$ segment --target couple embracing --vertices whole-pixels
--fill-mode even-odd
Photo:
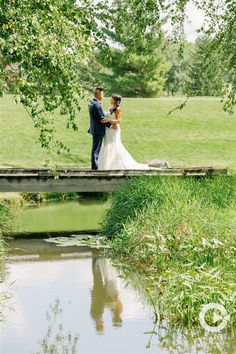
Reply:
[[[92,136],[93,140],[91,158],[91,164],[92,170],[135,170],[152,169],[149,165],[136,162],[124,146],[121,139],[121,130],[120,125],[122,118],[122,111],[120,106],[121,102],[121,96],[117,94],[113,94],[110,99],[110,109],[104,113],[101,104],[104,97],[104,93],[102,88],[96,87],[93,100],[89,104],[90,123],[90,127],[88,131]]]

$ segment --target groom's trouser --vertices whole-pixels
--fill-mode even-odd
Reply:
[[[94,134],[93,137],[92,147],[91,160],[91,166],[92,170],[96,170],[98,169],[98,165],[97,162],[98,158],[102,143],[104,135],[100,134]]]

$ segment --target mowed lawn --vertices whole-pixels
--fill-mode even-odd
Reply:
[[[236,172],[236,114],[230,116],[223,111],[219,98],[196,97],[191,99],[183,110],[178,110],[167,116],[168,112],[182,102],[182,98],[166,98],[144,99],[124,98],[122,102],[123,120],[121,125],[123,142],[135,159],[142,162],[152,159],[168,160],[172,166],[204,166],[227,167]],[[34,127],[30,118],[20,104],[15,104],[12,95],[7,95],[0,99],[1,106],[0,129],[0,166],[31,167],[43,166],[47,156],[37,142],[38,132]],[[58,131],[57,136],[64,141],[72,152],[54,156],[55,162],[61,166],[74,166],[81,167],[90,165],[91,136],[87,132],[89,121],[87,109],[88,100],[82,103],[82,109],[77,115],[76,119],[80,130],[76,132],[66,130],[65,118],[55,113]],[[108,99],[105,99],[103,105],[104,109],[109,108]]]

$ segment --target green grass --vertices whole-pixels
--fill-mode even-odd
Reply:
[[[13,216],[13,214],[10,206],[8,205],[10,204],[5,201],[0,201],[0,284],[1,282],[1,272],[2,260],[4,255],[5,249],[5,244],[3,234],[4,232],[9,231]]]
[[[230,116],[223,112],[219,98],[202,98],[192,98],[183,111],[175,111],[172,115],[167,117],[168,112],[182,102],[182,98],[131,99],[125,98],[122,103],[123,114],[122,131],[122,136],[124,144],[137,161],[143,162],[150,159],[161,159],[169,161],[174,166],[206,166],[227,167],[236,171],[236,115]],[[13,96],[7,95],[1,99],[1,113],[0,122],[1,126],[0,149],[0,166],[35,167],[43,165],[47,157],[38,144],[36,144],[38,133],[29,117],[22,106],[14,103]],[[79,126],[79,132],[74,132],[66,130],[64,118],[56,114],[58,130],[58,135],[71,148],[71,152],[55,157],[55,161],[58,165],[69,166],[90,166],[91,137],[87,132],[89,121],[87,109],[87,102],[83,101],[81,112],[77,114],[76,120]],[[108,98],[103,103],[104,108],[108,108]]]
[[[236,268],[236,176],[230,176],[199,180],[187,178],[162,177],[158,178],[146,177],[133,179],[123,188],[114,195],[112,204],[103,221],[103,232],[111,237],[111,254],[114,260],[119,262],[132,271],[139,272],[147,278],[151,285],[153,294],[157,302],[157,307],[161,317],[173,322],[181,322],[193,324],[198,323],[199,313],[202,305],[214,302],[222,304],[231,315],[231,325],[236,324],[236,299],[235,294],[236,284],[235,280]]]

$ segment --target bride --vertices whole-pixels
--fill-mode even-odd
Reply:
[[[121,139],[121,130],[120,125],[122,118],[122,112],[120,106],[121,100],[121,96],[117,94],[112,94],[110,101],[111,107],[109,111],[105,113],[105,117],[100,121],[103,123],[111,123],[111,127],[105,127],[105,135],[103,139],[98,159],[98,170],[134,170],[153,169],[147,164],[137,163],[123,145]]]

